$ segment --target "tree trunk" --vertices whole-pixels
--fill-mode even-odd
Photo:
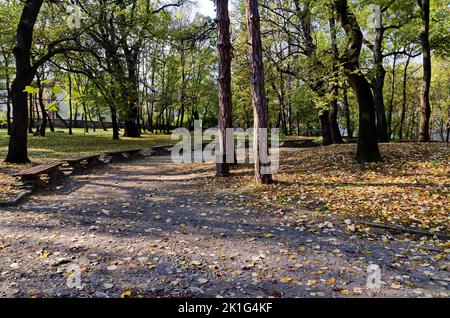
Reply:
[[[350,85],[355,93],[359,107],[359,118],[358,141],[356,160],[362,164],[368,162],[377,162],[381,161],[381,156],[379,150],[377,139],[377,133],[375,119],[375,106],[373,94],[369,83],[359,68],[359,60],[363,39],[363,35],[355,17],[348,7],[347,0],[335,0],[335,3],[339,19],[348,38],[348,42],[344,58],[344,67],[346,71],[347,78]]]
[[[292,100],[291,96],[292,92],[292,77],[290,73],[291,69],[291,67],[290,62],[287,67],[288,68],[287,83],[287,93],[288,95],[287,99],[288,119],[288,123],[289,135],[293,135],[293,123],[292,104]],[[290,57],[291,53],[291,44],[289,41],[288,46],[288,54]]]
[[[39,130],[39,135],[44,137],[46,132],[47,120],[47,114],[44,103],[43,96],[43,87],[41,82],[40,75],[37,73],[36,79],[39,90],[38,95],[38,100],[40,107],[42,115],[42,121]]]
[[[73,122],[73,115],[72,96],[72,83],[70,74],[68,74],[69,88],[69,135],[71,135],[73,134],[72,130]],[[76,119],[77,113],[76,115],[75,113],[75,121]]]
[[[448,143],[449,143],[450,135],[450,124],[448,123],[447,122],[446,137],[445,142]]]
[[[34,123],[34,117],[33,113],[34,107],[34,103],[33,94],[29,94],[29,120],[28,129],[28,133],[33,133]]]
[[[328,110],[324,110],[320,116],[319,117],[321,123],[322,133],[322,144],[323,146],[327,146],[333,144],[333,138],[330,125],[330,114]]]
[[[94,132],[96,132],[96,126],[94,121],[93,120],[91,112],[88,112],[88,117],[92,125],[93,131]]]
[[[87,112],[87,108],[85,104],[83,102],[82,108],[83,106],[84,126],[85,133],[88,133],[89,131],[88,123]]]
[[[73,115],[73,123],[72,127],[74,128],[78,128],[78,106],[76,103],[75,107],[75,111]]]
[[[9,64],[8,59],[5,55],[4,60],[5,58],[5,79],[6,89],[7,95],[6,100],[7,112],[6,110],[7,130],[7,134],[10,135],[11,133],[11,89],[10,85]]]
[[[112,123],[113,136],[113,140],[119,140],[119,127],[117,115],[116,110],[114,106],[110,106],[111,117]]]
[[[392,126],[392,122],[394,103],[393,105],[394,100],[395,90],[395,78],[396,72],[397,56],[395,53],[394,57],[392,69],[392,77],[391,90],[391,94],[389,104],[387,121],[388,131],[388,139],[392,138],[393,133]]]
[[[98,113],[98,119],[101,126],[103,130],[104,131],[108,131],[106,127],[103,122],[103,120],[100,113]]]
[[[26,0],[17,29],[16,40],[16,45],[13,51],[15,57],[16,69],[16,74],[11,87],[11,97],[13,108],[13,121],[9,143],[8,152],[5,161],[12,163],[24,163],[29,162],[27,151],[27,127],[28,123],[27,112],[27,93],[24,91],[26,86],[32,82],[35,70],[31,66],[31,50],[34,27],[38,15],[43,2],[43,0]]]
[[[254,117],[254,140],[253,140],[255,167],[255,175],[257,183],[266,184],[272,183],[272,175],[267,171],[263,171],[263,169],[270,169],[270,163],[262,162],[262,156],[268,153],[268,130],[268,113],[265,94],[264,71],[262,55],[262,48],[260,26],[260,19],[257,0],[246,0],[245,4],[246,10],[247,27],[249,48],[249,57],[252,71],[251,78],[251,87],[253,107]],[[266,134],[262,129],[266,129]]]
[[[127,117],[124,121],[124,137],[128,137],[135,138],[140,137],[139,128],[137,123],[136,120],[138,117],[137,111],[137,107],[133,106],[132,106],[131,110],[128,113]]]
[[[383,66],[383,61],[384,57],[382,52],[382,48],[384,35],[384,30],[382,26],[376,29],[375,39],[373,49],[374,60],[375,78],[373,84],[374,100],[375,104],[377,137],[380,142],[387,142],[389,141],[385,108],[383,91],[384,87],[386,72]]]
[[[350,111],[348,97],[347,88],[346,84],[343,89],[343,101],[346,124],[347,136],[349,138],[353,138],[353,131],[351,123]]]
[[[63,123],[66,128],[68,128],[71,126],[66,122],[68,121],[64,120],[58,112],[55,112],[56,117]]]
[[[330,88],[331,94],[333,97],[329,104],[330,104],[329,120],[330,124],[330,129],[333,143],[338,144],[343,142],[338,123],[338,86],[337,81],[338,73],[338,69],[337,62],[338,64],[339,55],[337,43],[337,38],[334,13],[333,11],[329,20],[330,28],[333,63],[332,67],[333,77],[334,77]]]
[[[411,58],[409,56],[406,62],[403,77],[403,91],[402,89],[403,96],[402,101],[401,116],[400,120],[399,137],[400,141],[403,137],[403,131],[404,123],[406,115],[407,99],[407,80],[408,78],[407,73]]]
[[[305,42],[305,54],[311,61],[312,66],[309,71],[311,75],[310,79],[307,82],[309,87],[323,99],[326,99],[327,88],[324,79],[325,74],[327,71],[324,65],[317,56],[317,49],[312,34],[312,30],[313,28],[311,18],[311,14],[308,1],[306,8],[301,4],[299,0],[295,0],[296,13],[301,20],[302,38],[301,40]],[[329,145],[333,143],[333,138],[331,134],[331,131],[329,115],[329,104],[327,109],[319,113],[319,118],[322,128],[323,145]]]
[[[186,88],[186,76],[185,72],[186,56],[186,48],[184,47],[184,43],[183,41],[181,52],[181,80],[180,101],[180,110],[176,125],[179,127],[184,127],[184,118],[186,105],[186,96],[185,98],[186,92],[185,94]]]
[[[221,162],[216,163],[216,174],[219,176],[229,176],[229,163],[227,160],[227,150],[226,146],[227,142],[227,136],[226,132],[227,128],[232,128],[232,102],[231,79],[231,64],[232,58],[230,36],[230,20],[228,10],[228,0],[217,0],[216,4],[217,20],[217,44],[219,59],[219,69],[218,73],[219,91],[219,134],[220,150],[222,155]]]
[[[420,37],[423,54],[423,80],[420,97],[420,109],[421,111],[419,131],[419,142],[427,142],[431,140],[430,131],[430,123],[431,113],[430,96],[431,74],[431,52],[429,36],[430,16],[430,0],[418,0],[418,3],[421,9],[422,23],[422,30]]]

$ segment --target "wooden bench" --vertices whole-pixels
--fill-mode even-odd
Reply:
[[[97,164],[100,162],[100,154],[92,154],[88,155],[82,155],[75,157],[69,158],[62,160],[65,162],[74,170],[87,167],[87,166]]]
[[[16,177],[20,177],[22,181],[29,182],[34,182],[39,179],[41,175],[48,175],[50,178],[64,175],[62,171],[59,170],[59,168],[62,164],[62,162],[57,162],[59,163],[43,164],[18,172],[12,176]]]
[[[127,149],[123,150],[120,150],[104,152],[104,155],[108,157],[115,158],[133,157],[139,155],[140,153],[143,149]]]
[[[151,147],[150,151],[150,155],[153,156],[165,156],[170,155],[171,151],[171,147],[172,149],[174,146],[173,144],[167,145],[160,145]]]

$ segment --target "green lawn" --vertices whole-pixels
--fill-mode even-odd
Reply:
[[[96,153],[108,150],[124,149],[141,148],[148,149],[153,145],[170,143],[170,135],[165,135],[145,134],[140,138],[125,138],[123,137],[119,140],[112,140],[112,130],[106,132],[98,129],[95,133],[91,130],[89,133],[85,134],[82,129],[73,129],[73,135],[69,135],[67,129],[56,129],[55,133],[47,132],[46,137],[33,136],[29,134],[28,144],[29,146],[29,157],[32,162],[40,162],[55,159],[74,156],[80,154]],[[7,151],[7,147],[9,138],[5,129],[0,129],[0,158],[5,158]]]

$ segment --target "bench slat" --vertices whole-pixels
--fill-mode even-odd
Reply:
[[[76,157],[68,158],[64,159],[65,162],[80,162],[86,160],[99,158],[100,156],[100,154],[96,154],[94,155],[84,155]]]
[[[35,176],[48,173],[56,169],[62,165],[62,163],[56,163],[52,164],[44,164],[33,167],[19,172],[15,174],[12,175],[16,177],[29,176]]]
[[[110,151],[103,153],[106,155],[115,155],[129,153],[134,153],[142,151],[144,149],[126,149],[124,150]]]

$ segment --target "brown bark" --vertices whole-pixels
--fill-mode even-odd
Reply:
[[[69,90],[69,135],[71,135],[73,134],[72,130],[73,124],[73,114],[72,95],[72,83],[70,74],[68,74]],[[77,113],[75,113],[75,121],[77,117]]]
[[[430,123],[431,113],[430,96],[431,74],[431,52],[429,36],[430,20],[430,0],[418,0],[418,3],[421,9],[422,23],[422,31],[420,35],[420,39],[422,47],[423,59],[423,79],[420,97],[420,115],[419,138],[419,142],[427,142],[431,140],[430,131]]]
[[[231,63],[232,57],[230,35],[230,20],[228,10],[228,0],[217,0],[217,44],[219,56],[219,71],[218,75],[219,89],[219,121],[220,145],[222,152],[222,162],[216,164],[216,174],[220,176],[225,176],[229,175],[229,163],[227,162],[226,143],[227,142],[226,129],[232,127],[232,102],[231,79]]]
[[[343,89],[343,101],[346,124],[347,136],[349,138],[353,138],[353,131],[351,123],[350,112],[349,103],[348,99],[347,86],[345,85]]]
[[[349,9],[347,0],[335,0],[336,9],[339,19],[348,38],[348,42],[343,61],[344,67],[346,71],[346,75],[349,83],[355,93],[359,107],[359,118],[358,141],[356,160],[361,163],[372,162],[377,162],[381,161],[381,156],[379,150],[377,139],[377,134],[375,120],[375,105],[373,96],[370,85],[366,78],[362,73],[359,67],[359,60],[363,39],[363,35],[357,22],[356,18]]]
[[[42,120],[41,124],[39,128],[39,135],[41,136],[45,136],[48,116],[47,112],[45,108],[43,97],[43,86],[41,82],[40,75],[37,73],[36,79],[39,90],[38,95],[38,100],[42,115]]]
[[[33,36],[34,26],[43,2],[43,0],[26,0],[17,29],[16,38],[16,44],[13,52],[15,57],[16,69],[16,74],[11,87],[11,97],[13,108],[13,120],[8,151],[5,161],[12,163],[24,163],[29,162],[27,151],[27,127],[28,123],[27,106],[27,93],[24,91],[26,86],[30,84],[33,79],[35,72],[31,65],[31,49]]]
[[[28,133],[33,133],[34,123],[34,117],[33,113],[34,107],[34,101],[33,94],[29,94],[29,114]]]
[[[246,10],[247,27],[249,48],[249,57],[252,71],[251,78],[251,87],[254,118],[254,142],[253,140],[255,167],[255,175],[257,183],[268,184],[272,182],[272,174],[263,174],[262,167],[269,165],[261,162],[261,156],[263,152],[267,152],[268,149],[260,149],[261,142],[260,138],[262,138],[260,129],[268,129],[268,115],[265,92],[264,73],[262,54],[262,48],[260,26],[260,19],[257,0],[246,0],[245,4]]]
[[[319,117],[320,123],[321,121],[322,135],[322,144],[323,146],[327,146],[333,144],[333,138],[330,125],[330,114],[328,110],[324,110]]]

